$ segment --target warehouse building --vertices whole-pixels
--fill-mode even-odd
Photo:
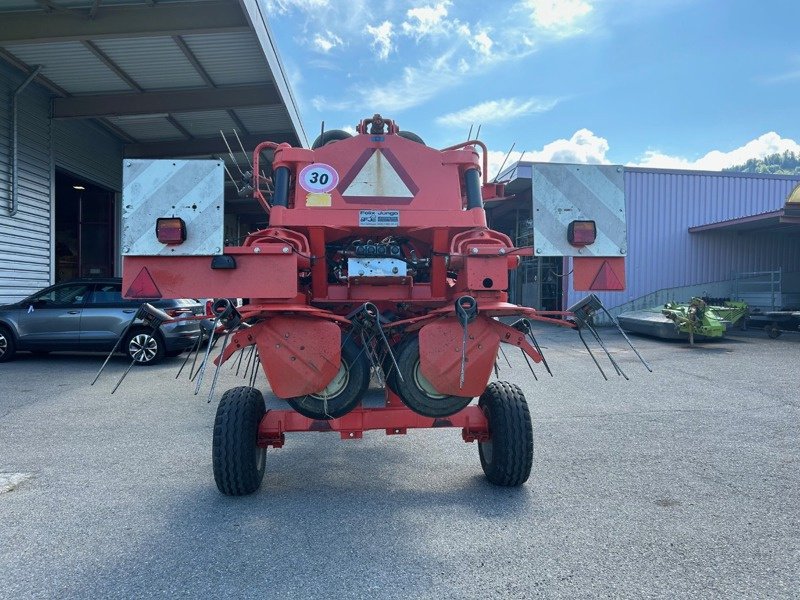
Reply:
[[[743,299],[753,307],[765,311],[800,304],[800,191],[794,194],[791,202],[786,202],[800,181],[798,176],[633,168],[623,168],[627,225],[626,290],[618,292],[596,292],[604,304],[614,313],[657,306],[668,301],[687,301],[693,296]],[[554,310],[566,308],[590,292],[575,290],[571,272],[571,260],[552,257],[527,259],[512,277],[511,297],[514,301],[534,307]],[[508,234],[520,245],[533,244],[532,207],[534,194],[532,174],[535,163],[520,162],[507,169],[498,179],[507,181],[508,198],[489,205],[490,219],[494,226]]]
[[[232,133],[235,129],[248,152],[264,139],[307,146],[295,103],[260,2],[256,0],[11,0],[0,5],[0,260],[0,304],[15,301],[47,285],[78,276],[106,276],[120,273],[119,230],[123,158],[201,157],[226,156],[228,151],[219,133],[225,130],[235,151],[239,148]],[[231,185],[226,202],[226,233],[234,238],[264,219],[258,208],[236,197]]]

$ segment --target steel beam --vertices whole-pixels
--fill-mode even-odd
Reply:
[[[134,144],[129,144],[124,147],[124,157],[129,158],[159,158],[190,157],[227,154],[227,150],[221,136],[206,138],[199,138],[189,141],[177,141],[153,142]],[[297,145],[298,141],[296,133],[292,131],[283,131],[260,134],[253,134],[242,137],[242,143],[248,151],[253,149],[261,142],[267,140],[279,143],[285,142]]]
[[[58,10],[58,6],[44,3],[51,12],[32,11],[6,12],[2,14],[2,26],[0,30],[0,45],[124,37],[168,36],[195,33],[211,33],[249,30],[249,25],[237,2],[226,0],[213,0],[206,2],[181,2],[148,6],[144,4],[104,6],[103,10],[96,12],[94,18],[87,18],[86,13],[69,10]]]
[[[252,86],[238,86],[234,87],[172,90],[154,92],[105,94],[53,99],[52,118],[93,118],[213,110],[224,110],[238,107],[280,105],[282,99],[272,83]]]

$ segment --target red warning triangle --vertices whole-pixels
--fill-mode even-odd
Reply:
[[[144,299],[161,299],[162,295],[151,275],[146,267],[143,267],[131,284],[124,296],[127,298]]]
[[[625,289],[625,285],[620,279],[614,270],[609,261],[604,261],[590,287],[590,290],[620,291]]]

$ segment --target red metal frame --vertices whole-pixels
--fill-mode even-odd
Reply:
[[[340,418],[328,420],[316,420],[308,418],[292,410],[268,410],[259,424],[257,445],[264,448],[268,447],[281,448],[285,442],[285,434],[291,432],[339,432],[342,439],[361,439],[365,431],[376,430],[384,430],[387,435],[404,435],[410,429],[443,428],[462,428],[462,439],[466,442],[490,440],[489,424],[485,414],[479,406],[471,405],[448,417],[437,418],[425,417],[415,413],[402,404],[400,398],[387,388],[384,407],[366,408],[360,406]]]

